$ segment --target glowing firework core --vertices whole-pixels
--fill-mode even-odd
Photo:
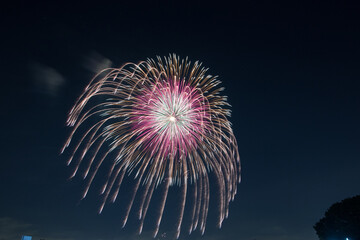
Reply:
[[[183,81],[163,79],[159,79],[156,83],[149,86],[143,89],[140,94],[136,96],[133,110],[131,120],[133,120],[133,130],[138,132],[138,139],[141,138],[146,144],[143,145],[144,149],[153,150],[153,143],[165,143],[159,147],[159,153],[163,158],[167,158],[169,153],[171,156],[184,157],[190,151],[196,148],[198,142],[202,137],[208,125],[204,124],[208,119],[207,107],[203,96],[199,93],[197,89],[186,85]]]
[[[170,115],[169,118],[170,121],[175,123],[176,119],[175,117]]]

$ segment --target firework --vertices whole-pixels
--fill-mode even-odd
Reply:
[[[186,59],[181,59],[174,54],[166,58],[149,59],[138,64],[128,63],[117,69],[105,69],[92,79],[69,113],[67,124],[74,128],[63,148],[62,153],[68,146],[77,131],[80,139],[76,145],[67,163],[69,165],[77,152],[79,152],[72,176],[76,175],[80,165],[83,165],[83,176],[87,181],[83,197],[85,197],[101,165],[106,161],[111,161],[111,167],[101,191],[103,198],[99,211],[101,213],[106,202],[115,202],[125,175],[129,175],[135,177],[135,186],[125,213],[122,226],[125,226],[136,195],[141,199],[138,214],[140,223],[139,233],[141,233],[147,212],[154,190],[160,185],[165,186],[159,205],[160,211],[156,221],[155,237],[158,232],[164,210],[169,188],[175,184],[181,187],[180,211],[177,222],[175,237],[179,237],[184,214],[187,195],[192,195],[192,203],[190,207],[191,223],[189,233],[198,228],[204,234],[208,210],[210,189],[209,174],[215,174],[219,191],[219,213],[218,226],[221,227],[222,222],[228,216],[229,202],[233,200],[236,193],[237,185],[240,181],[240,161],[236,141],[229,121],[230,111],[226,96],[220,94],[223,88],[219,87],[221,83],[216,76],[206,75],[207,70],[198,61],[193,64]],[[86,123],[92,120],[96,122],[90,125]],[[78,129],[84,125],[85,131]]]

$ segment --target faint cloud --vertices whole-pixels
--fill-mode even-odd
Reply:
[[[44,239],[59,240],[74,240],[83,239],[84,236],[81,236],[80,232],[71,230],[71,231],[58,228],[54,231],[50,230],[45,227],[42,229],[37,225],[26,223],[22,221],[17,220],[13,218],[5,217],[0,217],[0,240],[20,240],[23,235],[32,236],[34,240]]]
[[[57,96],[59,91],[64,84],[65,82],[65,78],[56,70],[55,69],[37,62],[32,62],[29,67],[33,77],[33,80],[34,86],[36,90],[48,95],[55,97]]]
[[[34,230],[33,225],[29,224],[10,218],[6,217],[2,217],[1,219],[0,217],[0,240],[20,240],[22,235],[34,235],[37,233],[35,229]]]
[[[104,69],[109,68],[112,66],[112,61],[107,58],[104,57],[98,53],[94,51],[93,51],[85,57],[84,58],[83,66],[88,70],[94,73],[97,73]]]

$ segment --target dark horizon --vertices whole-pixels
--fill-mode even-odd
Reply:
[[[91,187],[88,197],[80,201],[85,182],[78,176],[68,181],[71,170],[65,163],[69,152],[60,156],[60,150],[71,130],[66,125],[67,114],[97,70],[110,66],[118,67],[127,62],[135,62],[175,53],[183,58],[188,57],[193,62],[198,60],[222,81],[232,112],[230,119],[239,148],[242,170],[242,181],[239,185],[235,201],[230,204],[229,218],[225,220],[220,231],[216,226],[216,192],[212,191],[208,222],[204,237],[197,230],[189,236],[184,228],[179,239],[230,239],[287,240],[318,239],[313,227],[333,203],[359,194],[360,171],[360,127],[359,66],[360,46],[359,13],[360,5],[349,1],[273,3],[257,1],[244,1],[236,5],[222,3],[216,4],[196,2],[191,4],[172,2],[100,4],[96,6],[89,3],[77,4],[31,3],[21,2],[8,4],[2,8],[1,21],[3,32],[1,61],[3,81],[1,98],[2,108],[2,129],[1,140],[3,153],[0,168],[0,239],[17,240],[23,235],[31,235],[34,239],[153,239],[150,235],[153,228],[150,219],[141,236],[136,235],[136,221],[134,212],[128,225],[121,230],[122,206],[120,202],[107,205],[101,215],[96,214],[100,203],[99,186]],[[169,210],[165,215],[158,240],[173,239],[175,218]],[[178,209],[177,201],[170,200],[166,209]],[[171,199],[177,200],[177,187],[171,189]]]

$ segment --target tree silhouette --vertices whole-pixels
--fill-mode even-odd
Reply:
[[[344,240],[360,240],[360,195],[350,198],[345,199],[332,205],[326,212],[324,217],[319,220],[314,226],[314,228],[320,240],[331,240],[335,239]]]

